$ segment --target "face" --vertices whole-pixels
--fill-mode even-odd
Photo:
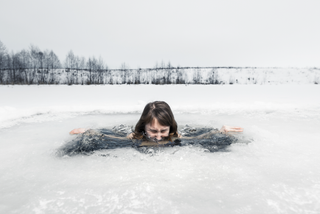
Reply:
[[[152,124],[150,123],[145,126],[145,130],[147,134],[150,138],[156,138],[157,140],[161,140],[161,138],[166,137],[170,136],[169,135],[170,130],[170,126],[163,126],[159,124],[157,119],[154,119],[153,123]]]

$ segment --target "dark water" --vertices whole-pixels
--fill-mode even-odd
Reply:
[[[68,155],[86,154],[87,155],[101,150],[131,147],[143,152],[147,151],[145,147],[155,147],[190,146],[190,145],[199,146],[210,152],[215,152],[224,150],[233,143],[240,142],[245,142],[239,140],[231,134],[220,133],[217,129],[205,127],[197,128],[187,125],[180,130],[182,137],[170,140],[165,139],[161,140],[151,139],[145,138],[141,140],[133,139],[128,139],[125,137],[133,131],[133,127],[121,124],[123,125],[116,126],[111,129],[92,129],[88,130],[84,133],[77,136],[75,138],[58,149],[57,155],[61,156]],[[145,146],[149,141],[156,142],[156,146]]]

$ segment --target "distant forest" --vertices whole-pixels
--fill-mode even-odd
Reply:
[[[0,40],[0,85],[20,85],[43,84],[65,84],[70,85],[79,84],[83,85],[98,84],[285,84],[289,83],[320,84],[320,68],[267,68],[245,67],[173,67],[170,62],[166,63],[156,63],[153,68],[141,68],[131,69],[123,62],[118,69],[109,69],[107,65],[102,58],[90,57],[88,59],[76,55],[70,50],[62,63],[53,50],[41,50],[36,46],[30,45],[29,49],[20,51],[15,53],[13,51],[9,52],[3,43]]]
[[[13,51],[9,52],[4,44],[0,40],[0,84],[89,84],[186,84],[186,75],[183,70],[190,67],[179,68],[181,67],[173,67],[170,62],[166,63],[163,62],[155,64],[154,68],[140,69],[142,68],[131,69],[123,62],[118,69],[109,69],[107,65],[102,58],[90,57],[88,59],[75,55],[71,49],[62,62],[52,50],[42,50],[34,45],[30,45],[29,49],[20,51],[15,53]],[[196,72],[193,83],[198,84],[220,84],[215,75],[213,69],[205,81],[200,74]],[[194,69],[200,69],[199,67]]]

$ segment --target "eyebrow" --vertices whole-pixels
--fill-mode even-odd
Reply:
[[[150,128],[148,128],[152,131],[158,131],[156,129]],[[163,129],[159,130],[161,131],[165,131],[169,129],[167,128]]]

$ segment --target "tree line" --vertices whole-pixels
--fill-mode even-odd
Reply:
[[[53,84],[55,81],[55,77],[52,72],[54,70],[62,67],[59,59],[57,55],[51,50],[47,50],[41,51],[37,46],[31,45],[28,50],[24,49],[15,53],[12,50],[11,54],[0,40],[0,84]]]
[[[208,68],[206,72],[201,72],[200,68],[180,67],[173,67],[170,62],[166,63],[156,63],[154,67],[145,69],[139,68],[135,69],[131,69],[123,62],[119,69],[109,69],[107,65],[102,58],[90,57],[88,59],[75,55],[71,49],[62,63],[53,50],[42,50],[34,45],[30,45],[29,49],[24,49],[15,53],[14,51],[9,52],[3,43],[0,40],[0,84],[66,84],[70,85],[75,84],[219,84],[217,75],[213,68]],[[192,77],[190,77],[190,69],[192,69]]]

